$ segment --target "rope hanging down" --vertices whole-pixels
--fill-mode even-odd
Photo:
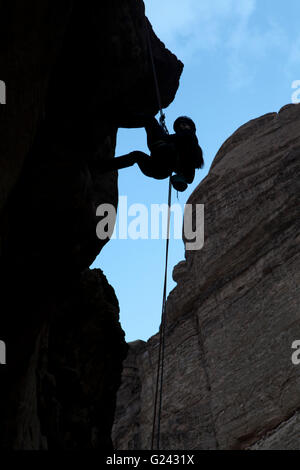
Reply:
[[[172,188],[170,178],[169,181],[168,206],[168,218],[167,231],[166,248],[165,265],[164,284],[163,293],[162,310],[160,332],[159,348],[157,368],[156,386],[154,407],[153,422],[152,432],[151,449],[152,451],[154,448],[155,428],[157,411],[158,389],[160,390],[159,399],[158,409],[157,424],[157,440],[156,449],[159,450],[160,438],[160,425],[161,417],[162,401],[163,379],[164,362],[165,340],[166,312],[166,304],[167,282],[168,258],[169,244],[170,222],[171,193]]]
[[[168,201],[168,218],[167,227],[166,250],[165,263],[164,284],[163,293],[162,310],[160,332],[159,347],[157,369],[156,383],[154,404],[153,425],[152,429],[151,450],[154,449],[156,419],[157,417],[157,436],[156,449],[159,450],[160,440],[160,427],[162,403],[163,377],[164,362],[165,340],[166,310],[167,279],[168,263],[169,240],[170,228],[170,219],[171,197],[172,187],[171,182],[171,178],[169,178]],[[153,73],[156,93],[160,114],[160,124],[166,133],[169,133],[165,123],[165,115],[162,110],[162,105],[156,69],[154,60],[152,47],[149,30],[149,25],[145,16],[146,26],[146,33],[149,51]],[[158,398],[158,389],[159,391],[159,401]]]

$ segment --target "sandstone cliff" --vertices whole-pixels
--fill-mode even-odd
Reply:
[[[83,3],[76,0],[62,2],[43,0],[38,2],[30,0],[25,3],[20,2],[2,2],[0,6],[0,70],[7,87],[7,104],[0,107],[0,286],[0,338],[7,345],[7,365],[0,368],[0,447],[10,449],[111,448],[110,431],[113,419],[115,396],[120,380],[121,365],[127,349],[118,320],[118,303],[102,272],[87,270],[104,245],[96,236],[96,207],[103,202],[118,205],[117,174],[100,175],[101,160],[114,156],[118,117],[132,111],[158,111],[146,36],[146,21],[143,2],[139,0],[111,0]],[[173,100],[178,86],[182,65],[149,28],[164,107]]]
[[[292,365],[292,342],[300,338],[299,218],[300,170],[300,105],[288,105],[278,113],[271,113],[251,121],[236,131],[224,144],[216,156],[209,174],[191,195],[189,202],[205,204],[205,241],[203,249],[198,251],[186,251],[186,259],[174,268],[173,277],[178,284],[168,297],[162,419],[161,424],[161,449],[300,449],[299,437],[300,429],[300,366]],[[150,449],[159,334],[146,341],[130,343],[129,353],[124,365],[122,385],[118,393],[116,416],[113,431],[113,441],[117,449]]]

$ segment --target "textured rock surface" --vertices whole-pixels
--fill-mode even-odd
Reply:
[[[0,36],[1,80],[5,80],[7,89],[7,104],[0,107],[0,274],[1,296],[0,339],[7,343],[7,366],[0,368],[0,446],[8,448],[110,447],[109,431],[113,414],[113,396],[118,385],[121,363],[125,353],[125,342],[118,325],[115,299],[106,300],[107,289],[97,274],[86,274],[90,289],[90,305],[85,305],[82,274],[95,259],[105,243],[96,237],[96,207],[103,202],[118,205],[117,174],[99,175],[100,160],[114,156],[118,117],[132,111],[158,112],[146,38],[144,6],[140,0],[107,0],[84,5],[77,0],[62,2],[26,2],[26,12],[20,2],[8,2],[0,7]],[[178,86],[182,65],[163,45],[150,29],[164,107],[172,101]],[[60,395],[62,388],[59,367],[71,369],[65,380],[74,381],[78,395],[70,401]],[[41,373],[46,379],[48,392],[41,391]],[[77,291],[82,293],[77,305],[72,299]],[[56,340],[48,346],[48,337],[53,339],[54,331]],[[69,311],[76,312],[76,323]],[[99,289],[103,294],[103,300],[99,299]],[[114,343],[114,353],[109,345]]]
[[[216,156],[209,174],[192,194],[188,202],[205,204],[205,245],[200,251],[186,251],[186,260],[173,270],[177,285],[168,298],[161,440],[161,449],[227,449],[264,448],[299,449],[300,367],[292,364],[292,342],[300,337],[299,203],[300,185],[300,105],[288,105],[278,113],[272,113],[251,121],[236,131],[224,144]],[[144,343],[131,343],[129,359],[125,361],[123,383],[119,391],[113,438],[116,448],[150,448],[158,341],[157,334]],[[131,406],[125,408],[131,394]]]
[[[119,323],[119,307],[114,291],[100,270],[85,270],[82,275],[80,282],[70,294],[68,301],[61,305],[49,329],[48,336],[40,357],[39,382],[40,391],[38,395],[39,411],[42,435],[48,436],[48,449],[59,448],[77,449],[82,448],[107,448],[111,446],[110,435],[114,413],[116,393],[120,383],[122,360],[128,351],[124,339],[124,334]],[[49,362],[43,365],[43,359]]]
[[[2,439],[2,446],[17,449],[87,449],[95,448],[108,449],[112,448],[110,433],[114,413],[116,392],[120,382],[122,362],[126,355],[127,351],[124,335],[119,323],[119,306],[113,290],[100,270],[85,270],[80,279],[68,293],[68,298],[57,301],[53,308],[51,319],[40,329],[34,352],[29,361],[22,364],[24,371],[21,377],[20,386],[15,388],[13,395],[8,396],[6,400],[6,434]],[[9,359],[7,369],[9,375],[5,379],[13,379],[17,369],[11,370]],[[7,384],[11,384],[11,380],[7,380]],[[40,316],[43,312],[41,307]]]
[[[1,80],[5,81],[7,93],[7,105],[0,107],[1,138],[0,143],[0,211],[2,210],[7,199],[21,173],[25,157],[28,153],[32,144],[39,117],[44,105],[49,75],[57,57],[60,47],[69,19],[73,2],[69,1],[62,2],[44,0],[37,2],[33,0],[29,0],[25,3],[21,2],[1,2],[0,9],[0,60]]]

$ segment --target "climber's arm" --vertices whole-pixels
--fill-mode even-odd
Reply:
[[[154,116],[148,116],[148,117],[145,123],[145,128],[147,135],[147,144],[150,151],[152,146],[152,145],[156,143],[158,141],[164,140],[166,138],[166,134],[164,130],[157,120]]]

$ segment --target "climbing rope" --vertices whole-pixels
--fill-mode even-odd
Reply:
[[[156,420],[157,415],[157,438],[156,449],[159,450],[160,438],[160,427],[161,417],[162,401],[163,379],[164,363],[165,341],[166,312],[167,283],[168,261],[169,244],[170,224],[171,195],[171,182],[169,179],[168,204],[168,216],[167,231],[166,246],[165,263],[164,284],[163,293],[162,310],[160,332],[159,347],[157,367],[156,383],[155,396],[154,406],[153,423],[152,431],[151,450],[155,449],[154,448],[155,430]],[[159,396],[159,403],[158,400],[158,390],[160,391]],[[158,411],[156,410],[158,405]]]
[[[147,19],[145,15],[146,34],[149,53],[153,72],[155,88],[156,92],[157,100],[159,108],[160,116],[159,120],[161,126],[167,134],[169,133],[165,122],[165,115],[163,112],[162,108],[162,104],[159,86],[158,80],[155,63],[153,53],[150,35],[149,28],[149,24],[147,21]]]
[[[168,201],[168,212],[167,233],[166,244],[165,265],[164,282],[161,321],[157,368],[155,394],[154,404],[153,423],[152,428],[151,451],[154,447],[156,421],[157,419],[156,449],[159,450],[160,440],[160,429],[162,405],[163,379],[164,364],[165,342],[166,308],[167,286],[168,259],[169,245],[170,223],[171,193],[172,193],[171,178],[169,178]],[[146,33],[149,52],[153,72],[155,88],[160,115],[160,125],[168,135],[169,133],[165,121],[165,115],[162,110],[162,104],[156,69],[150,36],[149,25],[145,16],[146,28]]]

